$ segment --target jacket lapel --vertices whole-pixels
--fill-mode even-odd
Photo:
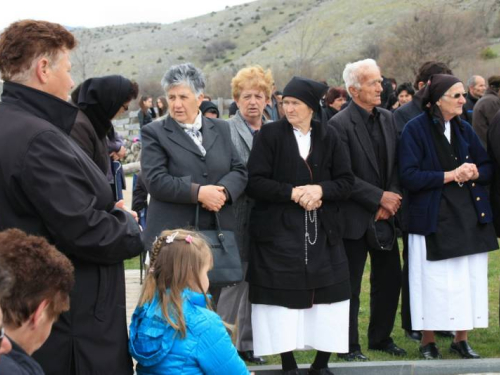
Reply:
[[[243,140],[247,147],[249,152],[251,150],[253,141],[253,137],[247,126],[244,121],[239,112],[236,114],[238,121],[234,123],[233,127],[234,126],[240,136]]]
[[[351,120],[353,124],[355,131],[361,146],[365,153],[368,160],[370,164],[379,175],[379,173],[375,153],[374,154],[372,143],[369,135],[363,120],[361,116],[358,112],[357,108],[351,102]]]
[[[207,119],[208,118],[203,117],[202,120],[202,129],[203,139],[202,144],[208,154],[209,149],[213,146],[213,145],[218,135],[218,134],[215,129],[215,125],[212,121]]]
[[[198,155],[203,156],[201,152],[194,142],[177,123],[174,119],[169,116],[166,120],[164,124],[164,128],[168,131],[167,135],[172,141],[185,149]],[[202,137],[205,137],[204,133]],[[203,140],[203,144],[206,142]]]

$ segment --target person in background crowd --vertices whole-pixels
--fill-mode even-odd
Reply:
[[[390,78],[382,77],[382,84],[381,103],[379,107],[390,110],[395,103],[397,102],[397,98],[395,94],[395,90],[393,87],[393,83]]]
[[[232,95],[239,108],[235,116],[228,120],[232,141],[241,160],[246,165],[251,151],[254,137],[266,121],[262,114],[271,96],[273,78],[270,70],[265,71],[261,66],[250,66],[240,70],[231,81]],[[218,306],[218,312],[225,321],[231,324],[237,323],[237,333],[236,346],[240,355],[244,360],[258,364],[266,363],[264,358],[254,356],[253,347],[251,304],[248,300],[248,283],[244,281],[235,286],[223,289]],[[236,218],[236,231],[238,244],[244,272],[245,274],[248,267],[248,255],[250,243],[250,235],[249,231],[250,215],[254,202],[246,194],[242,194],[233,205]]]
[[[71,78],[69,54],[76,44],[74,36],[61,25],[43,21],[23,20],[9,25],[0,36],[0,70],[4,82],[0,112],[0,159],[3,163],[0,178],[0,230],[19,228],[27,233],[44,237],[71,260],[75,268],[75,284],[71,293],[70,310],[62,315],[54,325],[48,341],[32,356],[39,362],[46,373],[51,375],[110,374],[132,375],[132,361],[127,349],[127,337],[125,305],[125,289],[123,260],[135,257],[143,250],[140,229],[134,216],[125,210],[123,204],[115,204],[108,182],[101,170],[69,136],[79,110],[66,101],[74,84]]]
[[[325,105],[324,109],[326,113],[327,121],[340,111],[344,103],[346,103],[347,98],[348,94],[347,94],[346,90],[341,87],[330,87],[325,97]]]
[[[410,102],[397,109],[394,113],[394,118],[399,136],[403,130],[406,123],[422,113],[423,111],[421,103],[424,90],[429,78],[434,74],[451,74],[451,70],[444,63],[433,61],[429,61],[422,64],[415,78],[414,88],[419,90],[413,97]],[[411,322],[410,299],[408,272],[408,208],[408,200],[406,196],[407,192],[403,189],[402,215],[399,216],[399,222],[401,230],[403,233],[403,259],[404,263],[402,277],[401,308],[401,317],[402,327],[405,331],[406,337],[417,342],[421,341],[422,335],[420,331],[413,330]],[[448,338],[453,338],[453,333],[438,331],[437,334]]]
[[[370,321],[368,331],[368,348],[397,356],[406,356],[406,351],[396,345],[391,337],[398,305],[401,282],[401,270],[398,243],[394,239],[394,217],[400,208],[402,196],[400,191],[396,163],[396,149],[398,137],[391,112],[377,107],[381,104],[382,80],[380,69],[374,60],[368,59],[346,64],[343,75],[346,88],[353,101],[348,106],[327,122],[338,131],[343,142],[347,146],[350,157],[347,161],[356,178],[352,194],[348,200],[341,203],[345,225],[344,244],[349,264],[351,290],[352,288],[349,331],[349,353],[337,355],[346,361],[369,360],[362,352],[359,342],[358,319],[362,278],[368,253],[371,259],[370,294]],[[389,243],[387,250],[380,250],[370,237],[377,221],[381,221],[380,227],[389,233],[383,243]]]
[[[396,95],[397,101],[392,107],[393,111],[398,108],[411,101],[415,92],[410,82],[406,82],[400,85],[399,85],[396,91]]]
[[[138,117],[139,123],[141,128],[145,125],[153,121],[153,117],[154,119],[156,117],[156,113],[154,112],[153,105],[153,99],[151,96],[147,95],[142,95],[139,101],[139,106],[140,108],[138,112]]]
[[[143,180],[142,174],[143,173],[139,171],[136,176],[136,181],[134,189],[132,193],[132,210],[137,212],[138,218],[139,223],[144,230],[146,228],[147,220],[148,196],[148,192]]]
[[[14,282],[9,294],[0,299],[3,313],[3,327],[12,345],[12,351],[0,359],[0,374],[11,375],[43,375],[44,373],[40,366],[31,356],[48,338],[53,324],[58,318],[61,313],[69,309],[69,295],[74,283],[73,266],[68,258],[51,245],[42,237],[30,236],[17,229],[10,229],[0,232],[0,264],[8,269],[12,275]]]
[[[228,110],[229,112],[229,118],[233,117],[236,113],[238,109],[236,102],[233,101],[230,105]]]
[[[413,86],[417,91],[410,102],[394,111],[394,118],[399,136],[401,133],[406,123],[423,112],[421,105],[421,96],[423,92],[423,89],[431,75],[436,74],[453,74],[446,64],[435,61],[428,61],[421,65],[417,73]]]
[[[72,102],[80,109],[75,122],[71,130],[70,135],[82,149],[97,165],[104,175],[108,176],[108,181],[112,182],[111,162],[108,150],[108,139],[113,142],[116,136],[111,120],[128,110],[131,101],[137,98],[139,88],[137,83],[118,75],[107,76],[87,79],[74,90],[71,95]],[[123,149],[117,152],[123,154],[125,149],[122,145]]]
[[[274,94],[270,96],[270,98],[267,105],[266,106],[264,113],[265,118],[270,121],[276,121],[280,119],[280,112],[278,102],[278,100]],[[272,90],[273,94],[277,89],[274,83],[273,82]]]
[[[500,109],[500,99],[499,95],[500,85],[500,76],[492,76],[488,78],[488,87],[484,94],[477,102],[474,108],[472,119],[472,124],[475,131],[481,140],[481,141],[486,148],[487,136],[487,130],[493,118]]]
[[[282,103],[282,92],[278,90],[274,91],[273,95],[276,99],[278,107],[279,116],[280,120],[284,115],[284,113]]]
[[[249,299],[252,304],[252,321],[255,356],[281,354],[283,374],[294,375],[299,374],[293,351],[312,347],[318,352],[307,374],[333,374],[327,367],[331,352],[346,352],[348,348],[348,328],[350,292],[347,261],[342,242],[342,215],[339,209],[339,202],[348,198],[355,180],[349,166],[347,153],[335,129],[314,120],[314,114],[321,111],[320,101],[329,86],[304,78],[295,77],[284,87],[283,98],[284,118],[277,122],[262,126],[256,137],[248,160],[249,180],[246,192],[255,202],[250,221],[250,245],[247,279],[249,286]]]
[[[165,116],[168,112],[168,107],[167,100],[165,96],[159,96],[157,99],[157,104],[158,118]]]
[[[138,306],[135,310],[131,320],[129,346],[131,354],[138,362],[136,369],[138,375],[191,374],[210,374],[245,375],[250,374],[244,362],[239,358],[231,339],[220,317],[210,309],[210,302],[208,294],[209,282],[207,273],[213,266],[212,252],[209,246],[196,232],[179,229],[163,231],[154,243],[151,253],[151,265],[145,280]]]
[[[398,86],[397,82],[395,78],[388,78],[390,77],[386,78],[391,82],[393,92],[394,91],[396,91]]]
[[[218,107],[212,102],[203,100],[200,105],[200,110],[203,116],[211,118],[218,118],[220,117]]]
[[[473,110],[477,102],[484,94],[486,90],[486,83],[485,79],[481,76],[477,75],[473,75],[468,79],[467,85],[468,91],[466,101],[461,117],[470,124],[472,124],[473,118]]]
[[[9,295],[12,285],[13,281],[11,275],[6,268],[3,261],[0,258],[0,361],[2,361],[2,356],[8,353],[12,350],[12,345],[8,337],[6,337],[5,332],[3,321],[3,312],[1,307],[1,303],[2,299]]]
[[[211,102],[212,100],[211,96],[207,95],[208,94],[204,94],[203,101],[209,101]]]
[[[142,176],[151,198],[148,209],[147,224],[145,232],[147,249],[149,249],[153,241],[163,230],[195,225],[195,211],[200,204],[199,229],[212,229],[214,225],[214,212],[218,212],[221,229],[233,230],[235,226],[235,217],[230,203],[235,202],[244,190],[247,180],[247,172],[232,143],[228,124],[222,120],[203,117],[199,108],[202,101],[205,82],[202,72],[191,64],[187,63],[170,67],[161,81],[167,95],[169,116],[161,121],[155,121],[142,129],[143,145],[141,160]],[[216,302],[220,291],[212,287],[211,291]]]
[[[484,328],[488,326],[488,252],[498,248],[486,186],[491,182],[492,164],[472,127],[460,119],[465,98],[465,92],[462,82],[452,75],[436,74],[431,77],[422,96],[422,107],[426,112],[407,124],[402,134],[399,149],[399,166],[402,185],[408,190],[409,205],[408,226],[410,302],[413,329],[424,331],[419,351],[425,359],[436,359],[441,357],[435,342],[434,330],[457,331],[449,350],[464,358],[480,358],[468,344],[468,331],[474,328]]]

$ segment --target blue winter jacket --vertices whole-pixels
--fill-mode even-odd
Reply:
[[[206,308],[206,302],[203,294],[197,293],[185,288],[182,294],[183,298],[183,311],[187,329],[185,338],[180,338],[180,333],[171,327],[163,316],[157,294],[152,302],[137,307],[133,314],[130,329],[129,350],[132,356],[138,363],[136,369],[138,375],[191,374],[243,374],[248,375],[249,373],[244,362],[240,358],[220,318],[216,313]]]

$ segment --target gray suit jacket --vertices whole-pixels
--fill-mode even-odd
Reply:
[[[251,211],[255,202],[245,194],[243,193],[233,205],[233,207],[236,219],[235,223],[236,227],[235,231],[242,261],[248,261],[248,254],[250,241],[249,228]],[[228,120],[231,134],[231,139],[235,147],[238,154],[245,165],[247,164],[253,142],[253,136],[244,121],[239,109],[236,114]]]
[[[398,133],[391,112],[380,108],[376,108],[380,113],[380,121],[386,145],[387,157],[386,174],[387,180],[383,190],[375,185],[379,175],[379,169],[368,132],[361,116],[355,105],[351,102],[348,107],[341,111],[329,120],[328,124],[335,127],[338,131],[343,142],[347,148],[352,171],[355,176],[355,182],[350,198],[346,201],[340,202],[345,220],[344,239],[359,239],[365,234],[370,220],[372,220],[379,207],[381,198],[384,191],[391,191],[400,194],[398,174],[396,165]]]
[[[222,229],[234,230],[234,213],[229,203],[236,201],[246,187],[247,179],[247,172],[236,151],[232,142],[228,125],[225,121],[203,117],[202,122],[203,145],[207,152],[204,157],[193,141],[171,116],[161,120],[152,122],[142,128],[142,139],[143,145],[141,159],[142,175],[151,197],[145,234],[147,249],[162,230],[194,226],[196,204],[199,186],[214,184],[224,186],[229,194],[230,199],[219,213]],[[200,207],[199,229],[213,228],[214,214]]]

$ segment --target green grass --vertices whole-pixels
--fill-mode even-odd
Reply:
[[[500,347],[498,344],[498,337],[500,336],[499,319],[499,287],[500,263],[500,251],[489,252],[489,266],[488,270],[489,290],[489,328],[485,329],[476,329],[469,333],[469,341],[476,352],[484,358],[500,358]],[[370,263],[368,258],[363,278],[361,297],[361,304],[359,316],[359,324],[360,342],[363,353],[373,361],[413,360],[417,360],[421,359],[418,350],[418,344],[405,338],[403,329],[401,327],[400,310],[399,308],[392,336],[396,344],[404,349],[408,352],[408,356],[403,358],[394,357],[377,351],[368,350],[367,345],[367,331],[369,319],[369,284]],[[448,352],[448,348],[451,342],[449,339],[444,339],[437,337],[437,344],[442,354],[444,359],[454,359],[458,357]],[[297,351],[295,354],[297,363],[312,363],[316,351]],[[139,257],[125,261],[125,269],[139,269]],[[266,357],[269,364],[280,364],[281,362],[279,355]],[[338,361],[335,355],[332,355],[330,362],[334,362]],[[402,244],[400,241],[400,249],[402,249]]]

